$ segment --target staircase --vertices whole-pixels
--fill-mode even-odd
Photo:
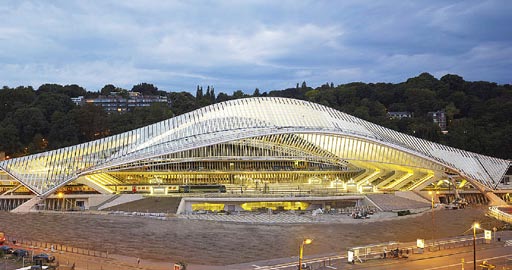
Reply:
[[[123,204],[134,201],[143,199],[143,195],[141,194],[118,194],[120,195],[116,195],[114,199],[108,202],[104,203],[99,207],[98,206],[98,210],[102,210],[111,207],[118,205]]]
[[[367,197],[368,198],[381,209],[384,211],[389,211],[408,210],[413,209],[428,208],[430,207],[430,203],[424,200],[423,202],[418,201],[393,195],[394,194],[368,194]]]
[[[36,211],[35,206],[43,201],[45,199],[42,199],[36,196],[22,204],[16,208],[11,211],[13,213],[25,213],[29,212]]]
[[[414,191],[396,191],[395,193],[395,197],[396,196],[409,199],[412,200],[424,203],[430,203],[430,200],[422,196],[416,192]]]
[[[88,186],[103,194],[110,194],[114,193],[111,186],[116,185],[123,184],[119,180],[112,176],[108,174],[104,173],[99,173],[101,174],[94,174],[85,176],[78,179],[75,181],[77,182]]]
[[[108,199],[97,205],[93,206],[90,207],[89,210],[99,210],[99,208],[106,204],[111,202],[118,198],[120,195],[121,194],[118,194],[114,195]]]

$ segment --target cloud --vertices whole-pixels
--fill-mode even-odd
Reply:
[[[511,6],[505,1],[451,1],[406,2],[400,1],[351,1],[333,2],[311,1],[166,1],[157,3],[149,1],[63,1],[41,2],[28,0],[0,2],[0,61],[1,83],[13,86],[50,82],[61,83],[77,83],[91,90],[99,89],[108,82],[127,88],[143,81],[156,84],[161,89],[177,91],[185,90],[193,91],[198,84],[215,84],[217,91],[231,92],[240,89],[251,91],[258,86],[262,91],[295,86],[295,83],[305,81],[312,86],[332,81],[336,84],[354,81],[375,82],[399,82],[423,72],[442,75],[444,71],[458,74],[469,80],[491,80],[501,83],[510,83],[512,30]]]
[[[296,54],[301,51],[313,51],[319,47],[330,48],[336,47],[336,38],[342,33],[335,27],[322,28],[316,25],[309,24],[297,26],[279,25],[270,27],[263,25],[245,32],[228,31],[214,34],[201,31],[178,31],[165,36],[153,47],[152,43],[138,49],[142,52],[150,51],[154,61],[170,64],[179,64],[187,66],[204,66],[253,65],[260,65],[269,66],[278,65],[273,60]]]

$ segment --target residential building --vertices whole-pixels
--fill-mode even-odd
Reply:
[[[387,115],[390,119],[398,119],[407,118],[411,118],[413,117],[413,113],[411,112],[404,111],[402,112],[388,112]]]
[[[95,105],[100,106],[109,113],[116,112],[123,112],[130,111],[138,107],[148,107],[154,103],[166,103],[169,107],[171,104],[169,99],[165,96],[142,95],[141,93],[135,92],[128,92],[128,96],[115,92],[114,92],[107,96],[100,96],[97,98],[85,99],[82,103],[87,103]]]
[[[428,112],[428,116],[431,117],[433,122],[439,125],[441,131],[445,131],[447,130],[446,119],[446,115],[444,111],[440,110],[441,111],[432,112]]]

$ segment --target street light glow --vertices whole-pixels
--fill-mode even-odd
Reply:
[[[307,238],[305,240],[304,238],[299,248],[299,261],[298,270],[303,270],[302,266],[303,258],[303,253],[304,245],[311,244],[313,239]]]
[[[478,222],[474,222],[472,226],[473,230],[473,268],[474,270],[478,269],[476,267],[476,229],[478,229],[480,228],[480,224]]]

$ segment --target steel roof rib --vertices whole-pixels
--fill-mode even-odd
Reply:
[[[473,153],[431,142],[388,129],[325,106],[305,101],[274,97],[258,97],[239,100],[234,100],[208,106],[185,114],[134,130],[97,140],[55,150],[0,162],[0,168],[39,196],[47,196],[60,187],[82,175],[90,174],[102,168],[108,168],[201,147],[243,139],[280,134],[311,134],[346,137],[373,143],[400,151],[443,166],[457,172],[464,177],[468,177],[494,190],[510,165],[509,161]],[[311,153],[316,146],[311,140],[305,145]],[[365,147],[365,149],[378,149],[378,147]],[[319,145],[318,149],[326,150]]]

